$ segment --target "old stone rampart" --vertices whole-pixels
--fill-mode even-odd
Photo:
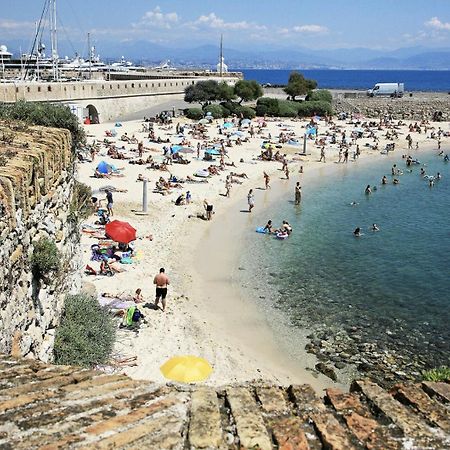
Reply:
[[[78,239],[76,224],[71,221],[69,215],[73,184],[73,162],[70,133],[66,130],[38,127],[30,127],[24,124],[0,122],[0,330],[0,352],[9,353],[14,343],[19,354],[38,358],[46,362],[50,359],[55,328],[62,309],[64,294],[70,289],[73,279],[68,275],[76,264],[76,251]],[[34,245],[42,237],[46,237],[55,242],[61,254],[61,275],[52,274],[44,280],[38,280],[33,275],[30,263]]]

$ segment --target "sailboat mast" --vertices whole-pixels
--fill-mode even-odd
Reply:
[[[56,0],[49,0],[50,9],[49,7],[50,21],[51,45],[52,62],[53,74],[53,79],[56,81],[58,78],[58,60],[57,37],[57,19],[56,4]]]
[[[220,57],[219,61],[220,67],[220,77],[224,76],[223,75],[223,34],[221,34],[220,49]]]
[[[89,79],[93,78],[92,77],[92,52],[93,54],[90,41],[90,35],[89,31],[87,36],[88,38],[88,42],[89,60]]]

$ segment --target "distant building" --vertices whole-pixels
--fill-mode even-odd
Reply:
[[[227,73],[228,71],[228,67],[224,62],[224,58],[222,55],[219,62],[217,65],[217,72],[222,74],[223,73]]]

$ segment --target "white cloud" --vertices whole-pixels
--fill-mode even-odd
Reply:
[[[33,22],[23,21],[17,21],[5,19],[0,19],[0,33],[2,36],[11,38],[14,37],[19,37],[23,36],[24,32],[28,34],[35,28],[35,24]]]
[[[160,7],[158,5],[154,10],[146,12],[137,24],[133,24],[134,27],[146,27],[151,26],[165,29],[169,29],[173,26],[179,22],[179,15],[175,12],[163,13]]]
[[[298,33],[319,34],[324,34],[328,32],[329,31],[327,27],[315,24],[305,24],[307,25],[302,25],[296,26],[292,28],[293,31]]]
[[[245,21],[235,22],[227,22],[225,21],[214,13],[211,13],[207,15],[201,15],[196,21],[192,23],[192,27],[200,29],[206,27],[214,29],[223,30],[265,30],[267,27],[254,23]]]
[[[432,17],[429,21],[425,22],[425,25],[435,30],[441,30],[450,31],[450,22],[443,22],[437,17]]]

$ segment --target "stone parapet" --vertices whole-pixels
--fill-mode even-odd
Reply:
[[[369,380],[356,381],[351,393],[337,389],[328,389],[324,398],[319,397],[309,385],[280,386],[259,382],[255,382],[218,388],[190,385],[162,385],[132,380],[122,375],[108,375],[95,371],[65,366],[50,366],[37,361],[0,356],[0,411],[2,419],[0,434],[0,448],[21,450],[46,449],[212,449],[357,450],[444,449],[450,446],[448,407],[436,393],[446,383],[433,383],[428,392],[419,384],[399,385],[393,392],[387,392]]]

